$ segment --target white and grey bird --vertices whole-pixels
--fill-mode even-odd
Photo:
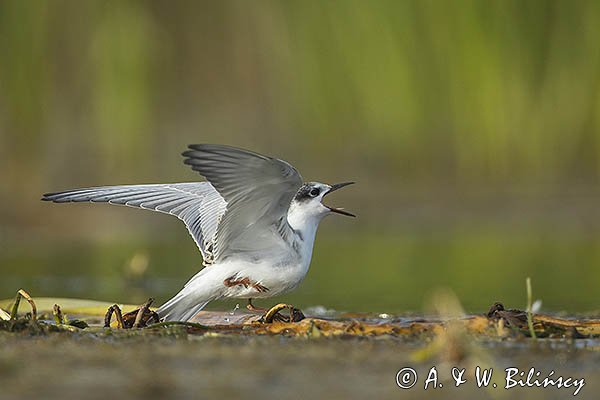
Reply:
[[[304,183],[298,171],[287,162],[246,150],[223,145],[198,144],[189,146],[189,150],[184,152],[185,162],[206,178],[205,182],[111,186],[71,190],[43,195],[42,200],[57,202],[104,202],[152,210],[176,216],[183,221],[202,254],[204,267],[186,283],[182,290],[157,310],[162,320],[187,321],[211,301],[228,298],[250,299],[276,296],[296,288],[307,274],[311,260],[317,227],[323,218],[332,213],[355,216],[345,210],[324,205],[322,201],[326,195],[353,182],[330,185],[317,182]]]

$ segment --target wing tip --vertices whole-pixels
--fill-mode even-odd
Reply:
[[[198,144],[189,144],[188,147],[189,150],[181,154],[190,153],[194,151],[198,151],[210,153],[214,153],[223,155],[222,152],[229,152],[247,154],[253,155],[261,158],[265,158],[266,156],[244,148],[229,145],[221,144],[200,143]]]
[[[238,150],[235,147],[226,145],[214,144],[203,143],[200,143],[196,144],[190,144],[187,146],[189,150],[185,151],[189,153],[195,151],[212,152],[221,149],[234,149]]]
[[[186,147],[191,150],[201,150],[203,146],[207,145],[205,144],[190,144]]]
[[[42,201],[54,201],[54,198],[61,192],[52,192],[50,193],[44,193],[40,199]]]
[[[41,198],[40,200],[43,201],[47,201],[56,203],[60,203],[71,202],[72,200],[68,198],[70,194],[71,194],[77,191],[78,190],[74,190],[72,191],[64,191],[56,192],[44,193]]]

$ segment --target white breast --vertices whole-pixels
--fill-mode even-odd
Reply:
[[[296,288],[302,281],[309,270],[317,228],[321,218],[307,215],[300,210],[291,208],[287,219],[294,231],[290,242],[282,242],[277,246],[262,254],[260,258],[251,259],[247,258],[232,259],[207,267],[197,275],[202,275],[202,279],[194,280],[199,283],[203,282],[199,286],[210,286],[215,290],[213,298],[225,297],[234,298],[262,298],[271,297],[285,293]],[[239,285],[228,287],[223,283],[227,278],[240,279],[246,278],[269,289],[268,291],[260,292],[250,286]]]

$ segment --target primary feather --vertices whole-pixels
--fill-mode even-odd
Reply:
[[[130,185],[98,187],[70,190],[61,192],[44,194],[41,200],[59,203],[70,202],[102,202],[150,210],[176,216],[183,221],[192,237],[200,250],[205,261],[209,263],[212,258],[211,250],[219,221],[225,210],[227,205],[223,199],[209,182],[194,182],[189,183]]]

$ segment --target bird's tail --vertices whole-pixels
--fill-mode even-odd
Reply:
[[[209,303],[209,300],[200,299],[184,287],[179,293],[169,300],[158,309],[157,312],[162,321],[188,321],[193,317]]]

